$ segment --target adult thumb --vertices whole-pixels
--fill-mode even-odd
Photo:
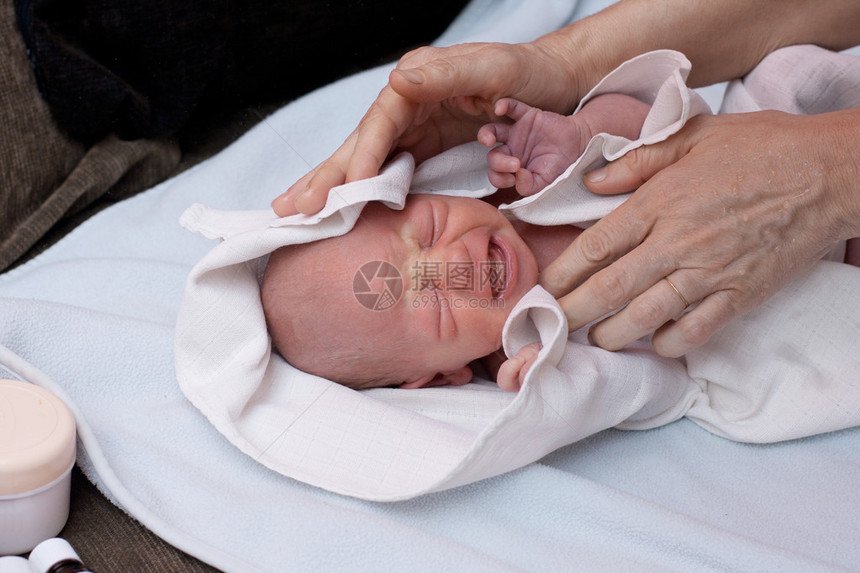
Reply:
[[[651,178],[658,172],[681,159],[687,153],[687,147],[683,141],[684,135],[679,133],[662,142],[633,149],[620,158],[609,163],[605,166],[589,172],[584,175],[584,182],[587,188],[595,193],[608,195],[628,192],[636,189]]]
[[[491,45],[471,45],[467,44],[443,49],[427,48],[428,59],[417,57],[407,64],[424,59],[420,64],[408,67],[399,66],[389,74],[389,82],[392,88],[403,97],[418,102],[438,102],[457,96],[472,96],[492,101],[508,93],[512,79],[518,76],[514,73],[499,74],[499,69],[509,70],[514,58],[508,53]]]

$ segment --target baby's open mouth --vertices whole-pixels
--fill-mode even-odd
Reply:
[[[494,238],[490,240],[488,248],[488,263],[487,276],[493,298],[498,298],[503,294],[507,286],[508,280],[508,254],[504,246]]]

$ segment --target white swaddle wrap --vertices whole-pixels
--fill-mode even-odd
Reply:
[[[194,205],[183,215],[181,224],[210,238],[223,239],[191,270],[177,321],[175,349],[176,374],[183,392],[223,435],[249,456],[280,473],[335,492],[372,500],[403,499],[472,482],[521,467],[553,450],[609,427],[646,429],[687,416],[720,435],[749,442],[782,440],[853,426],[860,422],[859,362],[852,333],[860,332],[860,269],[825,261],[756,311],[735,322],[685,361],[660,358],[643,343],[614,354],[586,344],[580,332],[568,336],[565,318],[554,299],[537,286],[513,308],[502,335],[508,356],[525,344],[538,340],[544,345],[519,394],[506,393],[484,380],[461,387],[414,390],[380,389],[359,392],[299,371],[272,352],[260,301],[259,278],[268,254],[281,246],[339,235],[350,230],[367,201],[380,201],[400,209],[409,191],[482,197],[494,192],[486,178],[485,148],[476,143],[455,148],[416,167],[406,153],[391,162],[378,177],[335,188],[319,215],[278,218],[270,211],[225,212]],[[626,92],[653,105],[638,141],[602,134],[592,139],[582,157],[542,193],[501,207],[509,216],[539,225],[587,224],[605,215],[627,197],[596,197],[582,186],[582,174],[639,146],[661,141],[680,129],[691,116],[710,111],[697,94],[684,86],[690,63],[678,52],[660,51],[634,58],[609,75],[583,100],[605,92]]]

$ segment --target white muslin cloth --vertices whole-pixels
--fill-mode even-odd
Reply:
[[[277,218],[270,212],[225,212],[194,205],[181,217],[184,227],[222,240],[192,269],[178,315],[175,346],[176,373],[183,392],[223,435],[246,454],[284,475],[342,494],[373,500],[398,500],[469,483],[516,469],[554,450],[610,427],[647,429],[687,416],[719,435],[742,441],[766,442],[790,439],[854,426],[860,422],[860,363],[854,344],[860,328],[860,310],[852,303],[860,292],[860,269],[824,262],[758,310],[737,321],[684,361],[660,358],[644,344],[614,354],[588,345],[580,333],[569,336],[563,312],[549,295],[537,286],[514,308],[503,330],[504,349],[510,357],[523,345],[538,340],[543,347],[520,392],[508,395],[484,380],[463,387],[416,390],[380,389],[358,392],[297,370],[272,351],[260,303],[258,280],[269,253],[283,245],[311,241],[348,232],[368,200],[381,201],[401,209],[407,192],[444,193],[481,197],[494,191],[486,179],[485,149],[477,143],[460,146],[415,168],[410,155],[399,155],[378,177],[333,189],[325,207],[318,215]],[[583,187],[581,174],[638,146],[659,142],[679,130],[690,117],[711,111],[698,95],[684,86],[690,63],[678,52],[657,51],[632,59],[610,74],[583,101],[605,92],[628,93],[653,105],[637,141],[601,134],[592,139],[582,157],[542,193],[500,207],[508,216],[541,225],[588,224],[609,212],[627,197],[598,197]]]
[[[269,253],[281,246],[333,236],[349,231],[366,202],[374,199],[400,209],[408,191],[450,193],[480,197],[495,191],[486,178],[486,149],[476,143],[462,146],[422,164],[415,173],[411,155],[400,155],[378,177],[334,188],[325,207],[318,215],[277,218],[270,212],[223,212],[194,205],[180,219],[185,227],[223,240],[191,270],[177,320],[175,355],[177,377],[184,393],[232,443],[249,455],[278,472],[339,493],[375,500],[401,499],[478,480],[521,467],[560,446],[619,423],[643,407],[645,401],[630,400],[639,392],[582,392],[573,410],[593,410],[592,417],[571,415],[573,436],[546,428],[529,389],[516,396],[476,383],[460,389],[355,391],[296,370],[272,352],[260,301],[258,278]],[[620,67],[589,95],[620,90],[623,84],[636,85],[636,96],[655,104],[638,142],[607,135],[595,136],[578,162],[541,194],[503,208],[514,216],[546,224],[572,223],[599,218],[622,199],[613,199],[601,206],[579,182],[582,172],[635,146],[667,138],[693,114],[709,111],[706,104],[683,84],[690,65],[681,54],[666,51],[644,55]],[[551,336],[566,339],[566,326],[555,324]],[[670,365],[680,377],[672,386],[683,388],[684,369]],[[551,348],[560,346],[548,338],[540,366]],[[621,390],[630,377],[614,377]],[[660,380],[660,371],[648,372],[648,379]],[[566,213],[567,221],[556,220],[557,213]],[[568,207],[581,204],[578,214]],[[611,405],[600,402],[610,394]],[[634,363],[625,372],[638,372]],[[552,417],[568,428],[564,418]]]

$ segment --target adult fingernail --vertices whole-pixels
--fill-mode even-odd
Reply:
[[[397,71],[410,82],[415,84],[419,84],[423,83],[424,79],[423,74],[417,71],[408,69],[402,69]]]
[[[286,207],[292,203],[292,199],[290,195],[286,192],[285,192],[274,199],[271,203],[272,207],[278,210]]]
[[[606,177],[607,173],[607,169],[605,167],[601,167],[585,174],[584,177],[590,182],[599,182],[603,181]]]
[[[295,194],[293,201],[294,206],[299,212],[307,214],[306,210],[308,207],[308,202],[311,198],[312,194],[309,186]]]
[[[285,216],[292,211],[295,192],[293,194],[289,189],[271,201],[271,206],[278,216]]]

